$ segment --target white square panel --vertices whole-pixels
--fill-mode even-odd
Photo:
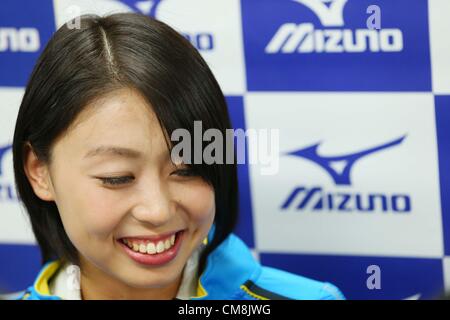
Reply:
[[[34,243],[34,239],[25,209],[18,203],[15,188],[15,182],[13,169],[12,152],[11,148],[3,152],[4,148],[10,147],[12,142],[17,115],[24,91],[22,88],[0,88],[0,96],[2,115],[0,122],[0,164],[1,168],[0,181],[0,242],[5,243]]]
[[[449,17],[450,13],[450,1],[446,0],[429,0],[429,14],[430,36],[431,59],[432,71],[433,92],[439,94],[450,94],[450,36],[450,21]]]
[[[395,256],[442,257],[443,249],[437,160],[436,132],[433,95],[425,93],[262,93],[245,95],[245,114],[248,128],[258,129],[275,128],[280,129],[280,145],[279,172],[274,175],[262,175],[260,165],[250,165],[250,178],[254,216],[256,247],[262,252],[285,252]],[[254,152],[255,142],[249,142],[250,152]]]
[[[449,256],[445,256],[443,259],[443,269],[444,287],[446,292],[450,292],[450,258]]]
[[[178,0],[163,0],[155,6],[155,1],[83,0],[54,0],[56,23],[58,27],[72,18],[81,14],[92,13],[100,15],[104,15],[119,12],[137,12],[149,15],[154,8],[156,18],[166,23],[187,37],[193,45],[197,48],[212,70],[225,94],[230,95],[237,95],[245,92],[245,75],[240,4],[239,0],[194,0],[190,1]]]

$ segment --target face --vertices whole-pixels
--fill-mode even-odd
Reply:
[[[137,92],[130,89],[120,89],[90,104],[80,115],[64,136],[57,140],[52,150],[52,162],[48,168],[49,192],[58,207],[65,230],[84,263],[131,287],[148,288],[161,288],[177,281],[181,275],[185,264],[195,249],[200,246],[210,229],[214,219],[215,209],[213,188],[197,176],[191,176],[188,167],[172,163],[162,130],[150,106]]]

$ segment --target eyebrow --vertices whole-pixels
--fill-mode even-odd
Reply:
[[[138,158],[141,156],[141,152],[138,151],[133,149],[123,147],[115,146],[99,146],[90,150],[85,154],[84,158],[91,158],[91,157],[107,155],[118,156],[129,158],[134,158],[132,159]]]

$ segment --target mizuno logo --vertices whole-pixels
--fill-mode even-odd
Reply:
[[[12,148],[12,145],[8,144],[9,145],[0,146],[0,175],[1,179],[0,184],[0,203],[4,201],[17,201],[17,196],[15,193],[14,183],[11,182],[13,181],[7,181],[9,180],[3,169],[3,168],[5,161],[5,157]]]
[[[341,192],[330,192],[318,186],[311,187],[303,186],[298,186],[293,190],[281,205],[281,210],[293,210],[302,211],[307,210],[311,212],[356,212],[365,213],[377,212],[410,213],[412,208],[411,199],[408,194],[394,194],[390,195],[379,193]]]
[[[0,147],[0,176],[4,175],[3,174],[3,171],[2,166],[5,154],[10,150],[12,149],[12,145],[5,145],[7,146]]]
[[[288,155],[293,155],[307,159],[322,167],[333,179],[336,185],[351,185],[351,171],[356,162],[364,157],[372,154],[401,144],[406,137],[404,136],[392,141],[366,150],[351,154],[336,156],[327,156],[319,155],[318,151],[319,143],[313,145],[293,152],[289,152]]]
[[[343,12],[348,0],[291,0],[308,8],[315,13],[324,29],[317,26],[310,22],[302,21],[302,23],[288,22],[281,25],[266,46],[264,51],[268,54],[319,53],[360,53],[368,51],[373,52],[398,52],[403,50],[403,34],[401,30],[397,28],[384,28],[380,30],[371,30],[366,27],[356,29],[344,28],[344,19]]]
[[[215,46],[215,42],[214,35],[208,32],[188,33],[184,32],[180,32],[197,50],[202,51],[210,51],[214,50]],[[163,0],[147,0],[143,1],[127,0],[118,0],[133,10],[156,19],[158,18],[157,15],[158,9]]]
[[[302,4],[307,7],[314,12],[320,21],[323,26],[344,26],[343,11],[345,5],[348,0],[292,0],[298,3]]]
[[[34,28],[11,28],[0,28],[0,52],[10,51],[13,52],[37,52],[40,48],[40,40],[39,33],[38,29]]]
[[[145,15],[150,16],[154,18],[156,17],[156,12],[162,0],[147,0],[143,1],[127,0],[120,0],[121,2],[135,10]]]

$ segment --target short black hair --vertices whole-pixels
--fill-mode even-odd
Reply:
[[[224,134],[231,125],[225,98],[213,74],[197,50],[181,35],[166,24],[155,19],[137,13],[120,13],[102,17],[95,15],[78,16],[79,28],[71,28],[66,23],[53,35],[40,56],[29,79],[17,118],[12,147],[16,188],[19,200],[23,203],[29,215],[33,231],[41,250],[42,263],[57,259],[78,263],[78,252],[66,234],[55,201],[44,201],[35,195],[24,171],[25,154],[30,146],[38,158],[45,163],[51,164],[51,153],[53,144],[70,126],[78,115],[91,101],[115,90],[126,87],[135,89],[149,102],[164,132],[169,138],[175,129],[184,128],[194,135],[194,121],[202,121],[202,129],[217,128]],[[208,254],[218,246],[234,229],[238,214],[238,190],[236,160],[233,164],[191,164],[193,170],[213,187],[216,207],[214,236],[202,253],[199,272],[204,268]],[[166,139],[169,151],[173,145]]]

